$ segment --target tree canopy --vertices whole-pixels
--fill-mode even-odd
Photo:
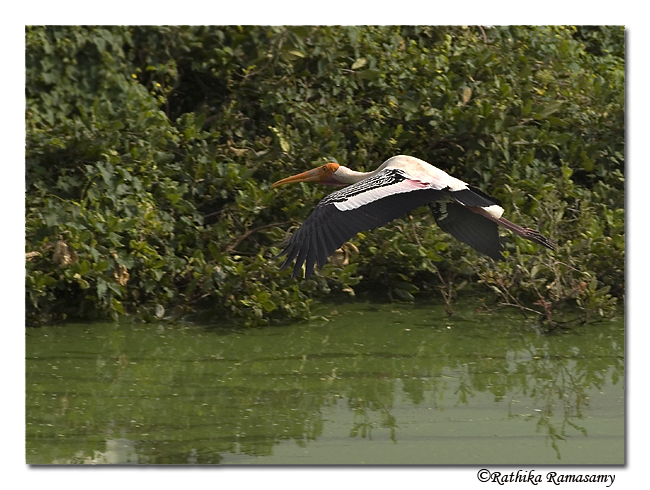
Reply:
[[[212,318],[240,318],[249,324],[310,317],[312,300],[328,295],[372,291],[388,300],[411,301],[419,295],[437,294],[450,306],[461,287],[482,294],[487,302],[515,305],[550,318],[558,305],[577,305],[583,320],[606,315],[624,294],[625,51],[623,27],[336,26],[90,27],[35,26],[26,28],[26,304],[28,324],[38,324],[69,318],[95,319],[131,314],[145,319],[205,312]],[[558,245],[555,253],[505,233],[506,262],[496,264],[440,231],[426,207],[375,231],[358,235],[344,254],[306,281],[279,270],[279,245],[329,190],[312,184],[270,190],[273,181],[332,160],[367,172],[397,153],[419,157],[501,199],[509,219],[538,229]]]

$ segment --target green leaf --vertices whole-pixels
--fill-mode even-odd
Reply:
[[[107,286],[106,281],[102,280],[103,279],[98,279],[97,284],[97,294],[98,298],[102,299],[104,296],[107,290]]]
[[[357,70],[363,67],[367,64],[367,62],[366,58],[360,57],[362,58],[359,58],[352,64],[351,69],[353,70]]]
[[[392,291],[398,298],[404,301],[411,302],[415,300],[414,296],[409,292],[399,288],[394,288]]]

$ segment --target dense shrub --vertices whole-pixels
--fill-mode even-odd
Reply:
[[[29,324],[71,317],[92,318],[136,314],[145,319],[201,311],[213,317],[240,317],[251,323],[310,316],[310,300],[335,291],[379,290],[394,300],[409,300],[428,291],[441,291],[449,306],[460,288],[468,284],[503,303],[538,312],[548,319],[559,304],[578,304],[584,319],[605,315],[624,294],[624,31],[618,27],[239,27],[27,27],[26,32],[26,301]],[[308,281],[291,279],[288,271],[278,271],[278,244],[305,218],[328,189],[304,185],[269,190],[270,182],[328,161],[337,161],[357,170],[370,170],[397,153],[424,159],[502,200],[509,219],[538,229],[559,244],[555,254],[513,236],[505,236],[507,261],[496,264],[438,230],[426,208],[353,240],[359,249],[348,265],[330,264]]]

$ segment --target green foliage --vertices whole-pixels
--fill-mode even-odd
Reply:
[[[145,318],[205,311],[213,317],[232,316],[253,325],[275,318],[309,318],[311,300],[333,292],[378,290],[393,300],[408,301],[428,291],[441,291],[449,306],[459,289],[468,284],[494,292],[501,302],[543,314],[549,321],[556,304],[574,303],[583,310],[582,320],[607,314],[624,294],[624,43],[623,28],[526,27],[281,27],[27,27],[26,32],[26,306],[30,324],[70,317],[99,318],[135,313]],[[504,237],[508,258],[497,265],[441,232],[425,209],[353,240],[359,250],[346,265],[328,265],[307,281],[290,279],[289,271],[278,271],[278,245],[307,215],[327,190],[307,184],[270,191],[270,182],[327,161],[338,161],[356,170],[370,170],[395,154],[410,154],[432,163],[500,198],[511,220],[539,229],[559,245],[555,254],[509,235]]]

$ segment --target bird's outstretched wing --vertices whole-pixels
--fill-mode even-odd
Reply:
[[[503,248],[500,239],[497,223],[485,217],[470,210],[462,204],[452,201],[438,201],[429,204],[433,215],[439,227],[444,231],[478,251],[496,260],[503,260],[502,252]]]
[[[289,239],[280,255],[287,255],[280,269],[288,267],[295,258],[292,277],[296,277],[305,263],[305,277],[310,278],[316,263],[321,269],[325,264],[328,257],[359,232],[373,229],[383,225],[416,208],[443,196],[441,191],[433,190],[424,183],[411,180],[406,173],[398,169],[387,169],[375,175],[330,194],[323,199],[300,227]]]

